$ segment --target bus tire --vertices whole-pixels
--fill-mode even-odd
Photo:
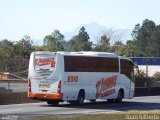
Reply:
[[[120,89],[117,96],[117,99],[115,99],[115,102],[120,103],[121,103],[123,98],[124,98],[124,93],[123,89]]]
[[[84,90],[80,90],[79,95],[78,93],[77,103],[78,105],[82,105],[84,102],[85,97],[85,93]]]
[[[76,101],[68,101],[70,104],[75,105],[77,104]]]
[[[59,103],[59,101],[48,100],[47,103],[49,105],[58,105]]]
[[[90,102],[95,103],[96,101],[96,99],[91,99]]]
[[[107,102],[112,103],[114,102],[114,99],[107,99]]]

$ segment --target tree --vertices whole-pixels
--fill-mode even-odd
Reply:
[[[116,31],[111,29],[110,29],[106,31],[105,31],[98,37],[96,37],[97,43],[94,48],[95,51],[104,52],[115,52],[113,49],[113,45],[111,45],[111,41],[114,42],[112,41],[117,41],[115,43],[120,41],[121,35],[116,33]]]
[[[125,47],[125,45],[121,42],[123,41],[117,41],[112,45],[110,47],[110,52],[115,53],[122,56],[125,54],[125,49],[124,51]]]
[[[140,23],[136,24],[134,29],[133,30],[131,34],[133,39],[136,40],[140,33],[139,32],[140,28],[140,24],[138,24]]]
[[[136,41],[134,40],[131,40],[127,41],[127,42],[124,48],[124,56],[129,57],[136,57],[137,55],[137,50]]]
[[[30,54],[34,49],[33,42],[30,36],[26,35],[22,38],[22,39],[14,44],[14,47],[15,55],[19,56],[28,57],[29,59]]]
[[[149,47],[148,48],[150,52],[151,55],[150,56],[154,55],[154,57],[160,57],[160,25],[159,25],[157,26],[156,26],[155,30],[152,32],[151,37],[150,37],[152,41],[149,43]]]
[[[9,58],[13,56],[14,55],[14,51],[13,42],[10,41],[6,39],[5,39],[1,41],[0,42],[0,71],[8,71],[8,64]]]
[[[54,32],[52,34],[45,36],[43,43],[46,50],[51,51],[56,51],[54,52],[59,51],[63,51],[64,49],[64,35],[59,32],[61,31],[57,30],[54,30]]]
[[[5,39],[1,41],[0,44],[0,48],[1,58],[2,56],[7,57],[11,57],[12,56],[14,51],[13,46],[13,42],[10,41],[6,39]]]
[[[109,37],[106,35],[102,35],[98,41],[98,42],[95,48],[95,51],[104,52],[108,52],[110,48],[110,37]]]
[[[79,34],[72,37],[68,43],[69,45],[69,50],[72,51],[90,51],[92,48],[92,42],[89,41],[90,38],[88,34],[85,30],[84,26],[79,30]]]
[[[89,40],[90,39],[89,34],[85,31],[85,27],[83,26],[84,27],[80,28],[79,35],[82,40],[84,40],[84,42]]]
[[[35,47],[35,51],[45,51],[45,50],[44,46],[42,46],[36,45]]]
[[[155,30],[156,26],[154,22],[150,20],[146,19],[145,19],[142,24],[142,25],[141,27],[138,23],[135,27],[132,33],[133,38],[136,40],[137,51],[136,51],[138,56],[144,57],[148,56],[152,56],[153,54],[151,50],[152,49],[153,49],[152,43],[153,41],[151,38],[152,34]]]

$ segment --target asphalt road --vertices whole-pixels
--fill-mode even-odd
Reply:
[[[98,101],[95,103],[91,103],[87,101],[86,100],[83,106],[74,106],[64,102],[65,103],[61,103],[57,106],[51,106],[47,105],[48,104],[44,102],[36,103],[21,104],[5,105],[0,105],[0,113],[1,117],[9,115],[14,115],[19,117],[17,118],[25,118],[37,116],[55,115],[59,115],[82,114],[86,114],[102,112],[109,112],[107,113],[114,112],[124,111],[133,110],[160,110],[160,96],[151,96],[147,97],[136,97],[132,99],[127,99],[125,100],[121,103],[109,103],[105,101]]]

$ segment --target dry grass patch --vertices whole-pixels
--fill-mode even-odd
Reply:
[[[65,115],[53,116],[37,117],[31,119],[34,120],[133,120],[133,119],[137,120],[141,119],[142,120],[160,120],[160,110],[147,110],[143,111],[139,110],[136,110],[132,111],[123,112],[111,113],[107,114],[109,113],[92,114],[91,116],[91,114],[85,115],[81,114],[80,116],[80,114],[74,115]]]

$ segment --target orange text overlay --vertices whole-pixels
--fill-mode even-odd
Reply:
[[[68,82],[78,82],[78,76],[68,76],[67,81]]]

